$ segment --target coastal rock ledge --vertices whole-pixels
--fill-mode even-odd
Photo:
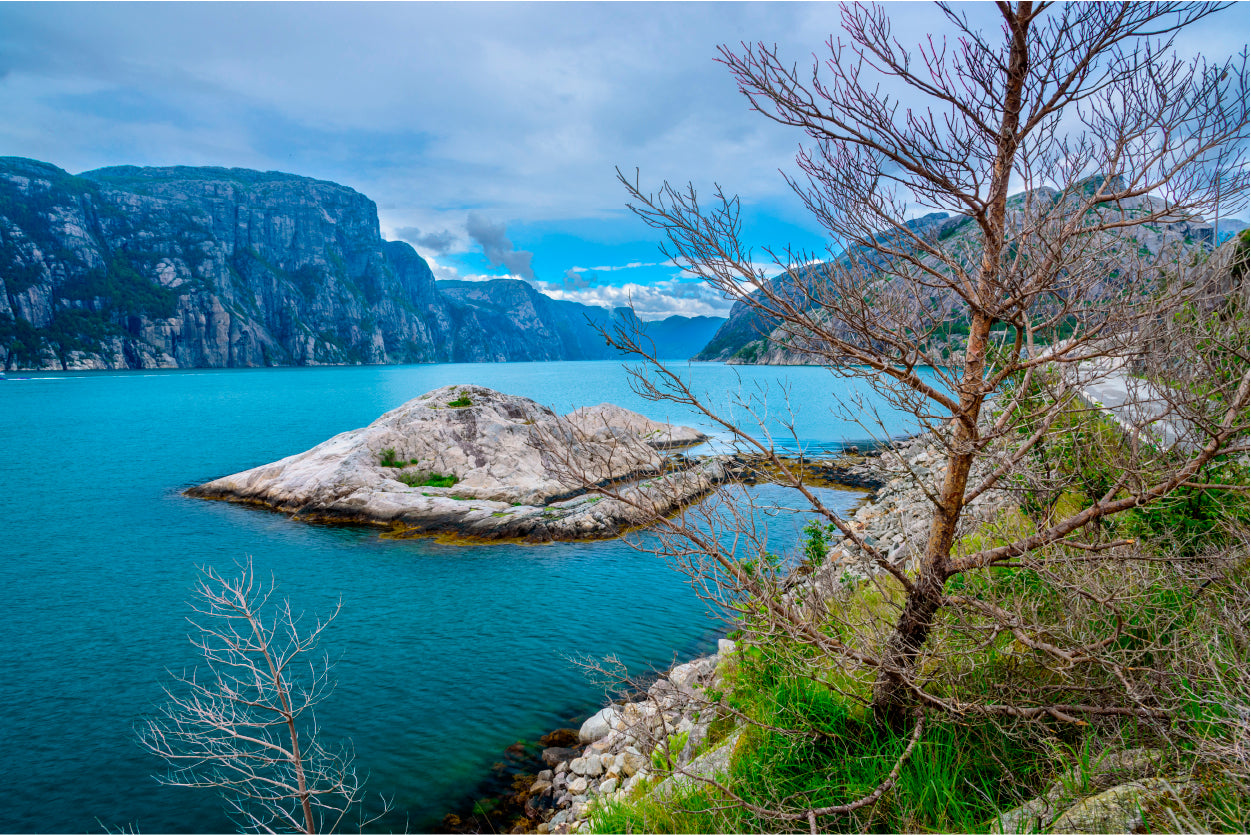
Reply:
[[[707,437],[693,428],[662,424],[612,404],[580,409],[562,417],[532,400],[469,384],[438,388],[382,415],[367,427],[342,433],[307,451],[189,489],[189,496],[262,505],[306,521],[367,524],[390,528],[396,535],[449,534],[472,539],[518,539],[536,542],[610,537],[654,521],[703,495],[725,477],[724,458],[693,460],[660,452],[700,444]],[[610,484],[619,498],[600,496],[593,488]]]

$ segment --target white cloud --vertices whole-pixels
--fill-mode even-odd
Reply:
[[[610,308],[632,306],[639,317],[646,321],[662,319],[672,315],[695,316],[726,316],[732,304],[706,285],[671,279],[648,285],[632,283],[616,286],[598,286],[569,290],[554,284],[543,285],[539,288],[551,298]]]
[[[588,267],[574,266],[568,269],[572,272],[610,272],[630,269],[663,266],[667,264],[659,262],[648,263],[635,261],[624,265]]]

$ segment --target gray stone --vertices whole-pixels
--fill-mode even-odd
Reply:
[[[550,769],[546,769],[541,771],[540,771],[536,777],[537,780],[545,780],[550,782],[554,776],[554,772]]]
[[[718,655],[725,656],[735,653],[736,645],[735,641],[723,638],[718,640],[718,647],[717,651]]]
[[[691,662],[675,666],[669,673],[668,678],[673,684],[684,691],[688,691],[698,682],[699,674],[699,668],[694,662]]]
[[[690,762],[684,770],[685,774],[674,774],[664,779],[653,791],[655,797],[664,798],[676,790],[694,783],[690,775],[712,778],[728,771],[731,757],[742,733],[741,727],[716,748],[705,753]]]
[[[585,743],[595,742],[607,736],[614,726],[620,724],[619,713],[615,706],[611,706],[602,709],[590,717],[584,722],[579,731],[579,740]]]
[[[606,437],[611,439],[622,433],[638,437],[654,449],[669,449],[691,446],[708,440],[708,436],[690,427],[658,423],[614,404],[605,403],[597,406],[579,408],[569,414],[566,419],[585,434],[596,439]]]
[[[614,778],[609,778],[600,783],[598,790],[601,794],[607,795],[615,792],[618,787],[618,780]]]
[[[529,792],[531,794],[540,794],[552,788],[553,784],[549,781],[540,779],[535,781],[530,787]]]
[[[580,795],[585,793],[589,784],[585,777],[577,777],[569,783],[568,788],[571,795]]]
[[[1075,835],[1079,833],[1118,833],[1142,831],[1144,825],[1143,810],[1162,801],[1169,800],[1186,802],[1198,793],[1196,785],[1188,781],[1172,781],[1162,778],[1147,778],[1142,780],[1120,785],[1079,802],[1064,812],[1048,830],[1056,835]]]
[[[570,771],[576,775],[586,777],[598,777],[603,771],[601,760],[599,756],[593,755],[574,759],[570,763]]]
[[[1062,812],[1080,799],[1083,787],[1087,794],[1101,792],[1120,783],[1137,780],[1157,772],[1164,762],[1164,753],[1157,749],[1130,749],[1111,753],[1097,760],[1089,766],[1085,775],[1080,767],[1073,768],[1059,778],[1040,796],[999,816],[986,826],[989,831],[999,833],[1029,833],[1046,831]]]
[[[569,816],[567,811],[561,811],[554,815],[549,822],[549,826],[553,828],[563,825],[567,820]]]
[[[637,751],[626,750],[622,755],[621,772],[627,777],[632,777],[648,763],[647,758]]]

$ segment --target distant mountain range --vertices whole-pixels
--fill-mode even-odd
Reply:
[[[735,303],[724,323],[693,359],[703,361],[723,361],[734,364],[756,364],[799,365],[821,362],[820,354],[814,352],[779,326],[780,322],[758,309],[740,301]],[[1212,243],[1213,231],[1211,221],[1188,220],[1133,228],[1127,233],[1144,252],[1157,253],[1168,244]],[[947,241],[951,251],[980,251],[976,230],[969,216],[935,212],[907,221],[906,225],[915,234]],[[769,280],[770,291],[797,304],[811,298],[798,285],[820,286],[822,271],[829,265],[815,264],[796,271],[799,281],[789,273],[782,273]],[[1231,218],[1219,220],[1220,242],[1248,228],[1247,221]],[[1047,198],[1053,190],[1041,189],[1032,193],[1019,193],[1009,198],[1011,206],[1017,206],[1028,200],[1038,201]],[[866,248],[852,250],[854,257],[871,262],[874,256]],[[763,293],[758,289],[752,295],[762,299]],[[826,314],[817,310],[817,319],[823,318]],[[1126,209],[1132,208],[1130,202],[1122,202]],[[1154,198],[1142,197],[1140,201],[1149,202]],[[845,262],[849,256],[845,254],[838,259]],[[961,322],[953,322],[958,331]]]
[[[0,367],[7,369],[170,368],[379,363],[606,359],[616,356],[595,329],[633,320],[633,313],[553,300],[522,281],[436,282],[426,262],[407,243],[382,240],[375,203],[343,185],[286,174],[242,169],[110,167],[74,176],[50,164],[23,158],[0,158]],[[678,359],[695,355],[724,319],[673,317],[644,325],[661,358]]]

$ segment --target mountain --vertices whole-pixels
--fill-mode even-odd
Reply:
[[[665,319],[644,323],[643,334],[654,342],[657,358],[670,360],[694,358],[726,322],[726,318],[705,316],[687,317],[674,315]],[[623,318],[632,311],[627,308],[618,308],[617,313]]]
[[[487,282],[491,289],[437,285],[427,263],[407,243],[382,240],[375,203],[343,185],[288,174],[241,169],[109,167],[74,176],[50,164],[22,158],[0,158],[0,366],[6,369],[163,368],[602,358],[603,342],[585,327],[584,306],[554,301],[519,281]],[[609,311],[586,307],[593,317],[609,318]]]
[[[627,324],[638,329],[654,344],[657,358],[671,360],[688,358],[694,355],[725,320],[717,317],[694,317],[672,316],[661,321],[641,322],[630,308],[607,309],[568,301],[551,299],[523,281],[512,279],[498,279],[489,281],[439,281],[436,286],[450,305],[459,328],[482,334],[487,354],[491,355],[493,345],[523,344],[533,346],[529,355],[514,359],[613,359],[623,357],[621,352],[608,346],[601,331],[612,332],[616,327]]]
[[[735,302],[725,322],[694,359],[725,362],[736,364],[807,364],[821,362],[811,351],[818,346],[804,344],[781,329],[777,320],[742,302]],[[1133,228],[1124,234],[1129,236],[1132,249],[1151,254],[1160,253],[1165,246],[1212,242],[1212,224],[1196,218]],[[906,222],[914,234],[946,241],[949,251],[969,253],[979,251],[975,227],[969,216],[934,212]],[[819,281],[821,272],[829,264],[816,264],[797,270],[798,282],[788,272],[769,279],[770,290],[795,302],[805,296],[799,286]],[[1054,189],[1045,188],[1028,193],[1020,193],[1009,198],[1009,210],[1058,198]],[[879,256],[864,247],[857,247],[837,258],[844,264],[854,257],[860,267],[877,268]],[[944,298],[943,291],[933,290],[917,303],[938,309],[953,302],[954,298]],[[967,321],[951,321],[948,350],[957,347],[961,330],[967,334]],[[1222,220],[1220,224],[1222,239],[1247,225],[1244,220]],[[810,307],[818,319],[828,320],[828,311]],[[1122,201],[1124,211],[1135,211],[1138,203]],[[1138,202],[1154,201],[1152,197],[1141,197]],[[757,290],[753,295],[759,297],[763,291]]]

